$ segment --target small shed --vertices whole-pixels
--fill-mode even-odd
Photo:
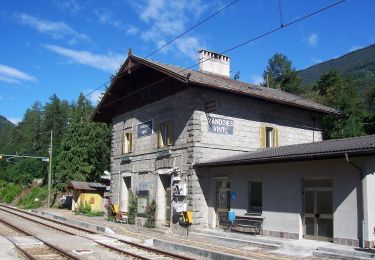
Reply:
[[[92,211],[103,211],[104,209],[103,201],[104,193],[106,190],[106,186],[99,183],[89,182],[71,181],[66,188],[69,190],[73,190],[72,210],[74,210],[80,205],[85,205],[85,202],[91,206]]]

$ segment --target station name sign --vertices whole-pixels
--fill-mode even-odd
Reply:
[[[212,117],[211,117],[209,121],[208,127],[208,131],[214,133],[218,133],[222,134],[233,135],[233,126],[234,128],[233,120],[220,118]]]
[[[152,120],[151,120],[149,121],[148,121],[138,124],[137,131],[137,136],[138,138],[151,135],[152,133]]]

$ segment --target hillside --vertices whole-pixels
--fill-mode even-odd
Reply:
[[[340,57],[323,62],[302,70],[298,71],[298,76],[302,79],[302,83],[306,85],[314,83],[318,80],[321,74],[327,72],[331,69],[335,69],[342,73],[346,75],[350,75],[356,80],[358,80],[358,87],[360,91],[362,91],[370,86],[375,85],[375,43],[365,48],[359,49],[348,53]]]
[[[13,123],[12,123],[6,118],[5,117],[0,115],[0,133],[5,127],[10,126],[12,127],[13,125],[14,127]]]

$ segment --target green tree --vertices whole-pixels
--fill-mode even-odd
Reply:
[[[375,134],[375,86],[370,88],[365,92],[364,96],[364,100],[366,111],[366,115],[364,121],[364,127],[367,134]]]
[[[56,187],[61,190],[65,188],[66,184],[70,181],[74,180],[81,181],[98,181],[104,170],[108,169],[110,149],[109,148],[111,133],[109,126],[102,123],[95,123],[90,120],[93,108],[88,100],[81,94],[76,105],[72,107],[72,118],[68,127],[62,139],[56,160]]]
[[[43,132],[47,132],[53,131],[54,149],[52,149],[56,151],[58,146],[61,142],[61,140],[68,124],[69,120],[70,107],[68,102],[64,100],[59,99],[56,94],[55,94],[50,97],[50,102],[46,103],[44,107],[44,115],[43,128]],[[47,134],[43,135],[43,140],[45,144],[49,144],[50,140],[50,136]]]
[[[302,89],[300,86],[300,79],[299,79],[295,69],[292,66],[292,62],[284,55],[280,53],[276,53],[273,57],[269,59],[268,64],[266,69],[263,73],[264,82],[264,86],[267,86],[273,88],[279,88],[287,92],[295,94],[302,94]]]
[[[341,138],[357,136],[366,134],[363,124],[363,122],[365,115],[364,105],[363,101],[356,91],[354,87],[355,82],[349,77],[342,77],[340,73],[334,69],[321,76],[318,82],[314,85],[313,90],[316,94],[320,102],[328,106],[335,108],[341,112],[342,116],[332,115],[326,116],[323,120],[324,135],[325,139]]]

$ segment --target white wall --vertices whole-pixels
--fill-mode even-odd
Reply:
[[[210,176],[209,184],[210,190],[207,200],[209,209],[207,223],[211,226],[215,226],[215,222],[216,216],[214,211],[215,203],[215,191],[214,176],[229,176],[231,183],[231,191],[237,192],[237,198],[231,201],[231,206],[238,216],[247,213],[248,203],[248,181],[262,181],[263,185],[263,204],[264,230],[297,233],[301,239],[303,233],[302,224],[302,203],[303,197],[302,185],[303,179],[324,179],[331,178],[333,182],[334,233],[334,237],[348,239],[358,239],[360,217],[361,211],[358,205],[358,192],[360,192],[360,175],[357,169],[347,163],[345,158],[304,162],[293,162],[242,166],[224,167],[220,167],[208,169],[197,169],[197,174]]]

